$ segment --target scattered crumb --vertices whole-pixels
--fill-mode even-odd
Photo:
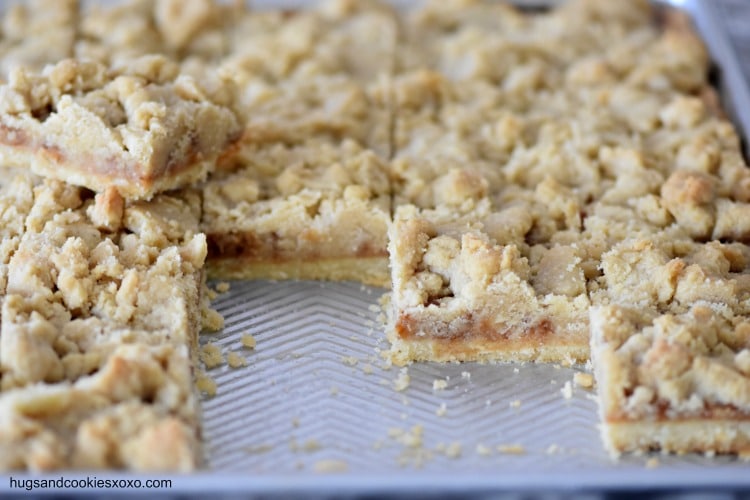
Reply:
[[[513,373],[518,374],[520,370],[519,369],[518,367],[514,367],[513,369]]]
[[[443,390],[447,388],[448,384],[447,380],[440,379],[437,379],[433,380],[433,390],[435,391],[439,390]]]
[[[447,412],[447,407],[446,403],[441,403],[437,410],[436,409],[435,414],[439,417],[443,417]]]
[[[246,334],[241,337],[241,342],[244,347],[250,349],[255,349],[256,345],[256,340],[253,335],[249,334]]]
[[[368,363],[361,366],[362,370],[364,374],[369,375],[373,373],[373,369],[372,365]]]
[[[556,444],[552,443],[546,450],[546,454],[550,455],[555,454],[561,451],[560,447]]]
[[[372,312],[376,313],[381,311],[381,307],[377,305],[373,304],[372,304],[368,306],[368,310]]]
[[[491,406],[492,402],[490,399],[487,399],[485,402],[485,406],[487,407]]]
[[[716,455],[716,451],[714,450],[709,450],[704,453],[704,455],[705,457],[710,458],[714,458]]]
[[[215,288],[218,293],[225,293],[229,291],[230,289],[230,283],[226,282],[221,282],[217,284]]]
[[[445,456],[449,458],[455,459],[460,457],[462,452],[462,447],[460,442],[453,442],[445,448]]]
[[[199,373],[196,377],[196,386],[200,392],[210,397],[214,397],[217,392],[217,385],[214,380],[204,373]]]
[[[492,449],[482,443],[478,443],[476,446],[476,453],[481,456],[490,456],[492,453]]]
[[[514,400],[509,403],[509,405],[510,407],[515,408],[520,408],[521,404],[522,404],[520,400]]]
[[[255,445],[244,447],[242,450],[249,454],[261,454],[269,452],[273,449],[273,445],[265,443],[266,444]]]
[[[400,371],[398,376],[394,382],[393,385],[394,390],[400,392],[405,390],[409,387],[410,381],[410,377],[408,373],[408,368],[404,367]]]
[[[345,364],[351,366],[356,366],[359,360],[355,357],[351,356],[347,357],[341,357],[341,361]]]
[[[308,439],[303,443],[302,448],[303,451],[311,453],[319,450],[322,448],[320,444],[317,440],[313,439]]]
[[[496,447],[498,452],[505,454],[520,455],[525,454],[526,450],[522,445],[518,444],[503,444]]]
[[[227,355],[227,361],[228,365],[232,368],[238,368],[243,367],[248,365],[246,359],[239,354],[235,352],[229,352]]]
[[[224,326],[224,318],[219,312],[212,308],[208,307],[203,307],[201,311],[201,318],[202,328],[207,331],[214,332],[221,330]]]
[[[581,372],[576,372],[573,378],[573,382],[578,386],[587,389],[593,387],[594,381],[592,374]]]
[[[295,438],[291,436],[288,446],[290,451],[295,453],[299,450],[299,446]]]
[[[339,393],[339,388],[336,386],[332,386],[330,389],[330,394],[333,396],[337,396]]]
[[[291,420],[291,423],[294,428],[298,428],[300,426],[300,422],[298,417],[297,419],[296,417]]]
[[[657,457],[652,457],[647,460],[645,465],[646,467],[651,469],[659,467],[660,463]]]
[[[218,296],[218,293],[214,290],[210,288],[206,287],[206,293],[209,300],[211,301],[215,300]]]
[[[388,436],[404,446],[411,448],[421,448],[423,445],[423,427],[420,425],[415,425],[410,430],[406,430],[396,427],[388,429]]]
[[[571,399],[573,394],[573,390],[571,381],[566,381],[564,385],[561,389],[562,396],[566,399]]]
[[[200,359],[206,367],[207,369],[211,369],[224,363],[224,360],[220,348],[214,344],[208,343],[201,348],[200,353]]]
[[[376,440],[372,445],[372,449],[376,451],[380,450],[383,446],[383,441],[381,440]]]
[[[339,460],[328,459],[317,461],[313,466],[314,472],[319,473],[342,473],[348,471],[348,465],[346,462]]]
[[[467,371],[463,371],[461,374],[461,377],[468,380],[469,379],[471,378],[471,373]]]

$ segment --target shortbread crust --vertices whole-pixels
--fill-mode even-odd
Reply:
[[[234,94],[228,82],[227,88],[212,92],[203,88],[195,79],[179,75],[179,67],[160,56],[148,56],[131,62],[127,67],[110,69],[96,63],[68,59],[48,67],[40,74],[31,74],[22,68],[12,73],[8,83],[0,87],[2,106],[0,113],[0,157],[7,164],[28,167],[36,173],[101,191],[113,185],[126,198],[149,198],[159,191],[181,187],[202,178],[212,169],[217,158],[238,139],[241,129],[232,107]]]

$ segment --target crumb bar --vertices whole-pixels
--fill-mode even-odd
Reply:
[[[370,85],[363,85],[346,76],[315,76],[273,84],[241,71],[232,71],[229,76],[239,89],[238,106],[245,121],[241,142],[252,147],[269,143],[299,144],[309,139],[320,139],[332,142],[339,142],[349,139],[358,141],[362,145],[375,151],[385,159],[390,155],[390,135],[391,119],[390,88],[387,82],[375,82]],[[229,157],[230,169],[234,159]]]
[[[372,151],[349,139],[339,145],[317,140],[309,140],[301,144],[291,146],[280,143],[242,147],[235,159],[240,164],[234,170],[215,172],[203,188],[203,227],[209,242],[209,268],[212,275],[228,278],[286,278],[356,280],[371,284],[384,285],[388,283],[386,236],[390,218],[390,186],[386,162]]]
[[[389,236],[393,288],[387,333],[392,345],[391,357],[400,364],[413,360],[461,361],[475,360],[550,361],[573,362],[588,357],[588,336],[587,319],[589,304],[582,261],[587,257],[584,249],[573,244],[529,245],[523,240],[532,223],[532,216],[523,205],[510,206],[500,211],[492,210],[488,200],[482,200],[471,210],[460,216],[450,209],[420,210],[406,205],[397,210]]]
[[[87,190],[49,179],[34,188],[34,202],[26,219],[26,228],[9,263],[0,334],[0,403],[2,466],[38,469],[73,467],[112,467],[190,469],[199,463],[199,409],[191,380],[198,336],[201,326],[201,295],[206,247],[205,235],[199,233],[200,200],[196,193],[184,192],[178,195],[159,195],[150,201],[125,202],[113,188],[94,197]],[[175,448],[160,457],[129,445],[128,440],[158,440],[163,432]]]
[[[160,56],[148,56],[132,62],[126,67],[109,69],[96,63],[69,59],[48,67],[40,74],[30,73],[22,68],[11,74],[9,82],[1,86],[2,106],[0,110],[0,157],[6,164],[29,168],[36,173],[100,191],[113,185],[125,198],[149,198],[157,192],[180,187],[205,177],[219,156],[228,150],[240,135],[241,129],[232,107],[233,95],[231,87],[207,90],[194,79],[179,75],[179,67]]]
[[[750,450],[750,323],[747,314],[735,314],[728,305],[715,302],[695,302],[685,312],[657,314],[652,311],[611,305],[593,308],[591,312],[591,348],[599,394],[603,441],[608,451],[614,455],[631,451],[658,450],[679,453],[691,452],[747,454]],[[743,285],[743,298],[749,292]]]

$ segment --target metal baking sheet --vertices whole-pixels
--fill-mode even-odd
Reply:
[[[235,351],[248,365],[234,369],[225,364],[206,373],[218,383],[217,395],[203,398],[206,469],[194,475],[175,477],[170,492],[235,491],[262,493],[352,494],[458,492],[483,492],[500,489],[553,490],[715,487],[750,488],[748,463],[728,457],[629,455],[614,461],[603,451],[598,432],[597,406],[593,392],[571,384],[575,373],[586,368],[525,364],[413,364],[404,372],[388,365],[379,353],[387,349],[379,301],[385,290],[352,283],[235,281],[213,303],[226,319],[224,331],[202,335],[201,342],[219,345],[224,355]],[[669,3],[692,13],[720,71],[719,82],[726,107],[746,138],[750,129],[750,93],[737,48],[743,47],[731,35],[732,23],[742,35],[750,20],[750,9],[733,10],[725,5],[740,0],[675,0]],[[242,347],[241,337],[250,334],[258,341],[254,351]],[[6,476],[0,482],[0,492],[13,492]],[[534,0],[533,5],[555,3]],[[96,474],[99,478],[123,476]]]
[[[688,485],[750,486],[747,462],[728,457],[632,455],[613,460],[603,450],[598,432],[597,406],[593,392],[571,384],[575,372],[586,368],[543,365],[418,363],[407,367],[409,386],[397,392],[405,372],[387,365],[378,353],[388,348],[381,322],[379,300],[385,290],[343,282],[232,282],[229,291],[214,302],[228,320],[223,332],[201,339],[221,346],[223,351],[243,352],[239,338],[248,333],[257,338],[257,350],[245,355],[249,366],[237,370],[224,366],[210,372],[218,384],[219,394],[204,401],[208,469],[229,479],[241,477],[243,486],[289,488],[289,484],[337,488],[388,488],[403,489],[537,487],[682,487]],[[667,2],[692,14],[718,68],[718,81],[725,106],[745,137],[750,129],[750,97],[736,43],[726,22],[728,12],[738,27],[738,9],[729,10],[723,2],[687,0]],[[744,8],[745,25],[750,21],[750,11]]]

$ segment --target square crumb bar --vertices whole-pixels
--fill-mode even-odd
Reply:
[[[113,186],[125,198],[149,198],[159,191],[181,187],[204,177],[213,167],[217,158],[231,148],[242,131],[232,107],[234,96],[231,85],[204,88],[196,79],[179,75],[179,67],[161,56],[146,56],[120,68],[108,68],[96,63],[68,59],[48,67],[40,74],[30,73],[22,68],[12,73],[8,82],[0,87],[0,157],[6,164],[29,168],[35,173],[101,191]]]
[[[525,240],[533,222],[533,215],[525,204],[510,205],[501,210],[493,209],[490,201],[485,199],[460,215],[450,209],[421,210],[411,206],[398,207],[389,235],[389,248],[393,281],[387,334],[392,345],[391,357],[398,365],[414,360],[454,361],[553,361],[570,363],[588,358],[588,312],[587,279],[584,262],[589,259],[585,247],[562,240],[553,245],[529,245]]]
[[[192,378],[198,333],[201,327],[201,295],[206,244],[205,236],[199,233],[200,200],[197,194],[159,195],[150,201],[125,202],[113,188],[95,197],[87,190],[49,179],[34,188],[33,203],[25,219],[25,229],[7,267],[7,280],[0,331],[0,467],[45,470],[56,468],[114,468],[190,470],[200,462],[199,409]]]
[[[284,278],[352,280],[384,286],[389,282],[386,236],[390,218],[390,186],[386,162],[377,154],[352,140],[337,144],[321,140],[310,140],[296,145],[277,143],[243,146],[235,159],[238,163],[234,170],[215,172],[203,188],[203,212],[202,227],[209,239],[209,269],[212,275],[230,278]]]
[[[612,305],[593,308],[591,312],[591,350],[598,387],[603,442],[612,455],[632,451],[657,450],[678,453],[693,452],[750,454],[750,320],[747,314],[735,314],[728,305],[715,302],[695,302],[683,312],[658,314],[652,311]],[[748,295],[748,286],[743,284],[741,293],[744,298]]]
[[[354,140],[387,158],[390,153],[390,138],[392,117],[390,86],[387,81],[380,81],[365,85],[343,75],[320,75],[274,83],[234,68],[226,73],[238,87],[238,108],[244,120],[244,132],[240,142],[251,147],[271,143],[299,144],[311,139],[317,139],[335,142]],[[228,157],[228,165],[222,164],[223,168],[232,168],[233,157]]]

